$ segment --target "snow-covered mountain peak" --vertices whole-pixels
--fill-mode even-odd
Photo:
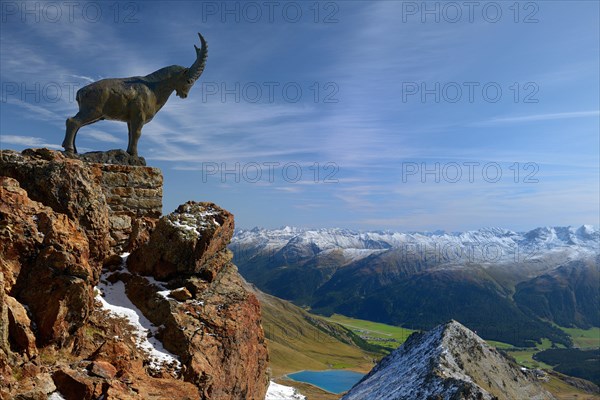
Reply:
[[[541,400],[554,398],[531,377],[522,371],[471,331],[456,321],[451,321],[434,329],[427,333],[414,334],[399,348],[380,362],[377,366],[345,395],[342,400],[374,399],[387,400],[399,400],[437,398],[447,400],[457,398],[468,400],[475,399],[505,399],[524,398]]]
[[[578,228],[575,232],[578,238],[580,238],[586,240],[591,240],[595,239],[597,243],[600,236],[600,230],[596,229],[594,226],[590,225],[582,225],[582,226]]]

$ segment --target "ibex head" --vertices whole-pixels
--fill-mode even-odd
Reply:
[[[202,73],[205,67],[207,56],[207,44],[202,35],[198,33],[201,43],[201,49],[194,45],[197,58],[190,68],[183,70],[180,78],[175,84],[176,95],[183,99],[187,97],[191,88]]]

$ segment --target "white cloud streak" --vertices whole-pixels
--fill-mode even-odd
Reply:
[[[9,135],[2,134],[0,137],[0,147],[4,147],[7,143],[8,144],[31,147],[38,148],[46,147],[52,149],[62,149],[61,145],[46,142],[46,139],[42,138],[29,136]]]
[[[484,121],[474,123],[473,126],[486,126],[504,124],[526,123],[530,122],[547,121],[564,119],[583,118],[597,117],[600,116],[600,111],[580,111],[556,113],[538,114],[519,116],[502,117],[494,118]]]

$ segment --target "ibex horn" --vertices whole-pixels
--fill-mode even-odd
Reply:
[[[199,48],[195,45],[194,45],[196,52],[197,56],[196,60],[190,68],[189,67],[188,74],[189,78],[194,79],[192,80],[197,80],[202,73],[205,67],[207,56],[207,43],[202,35],[198,33],[201,43],[201,48]]]

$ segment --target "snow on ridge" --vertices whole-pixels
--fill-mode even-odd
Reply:
[[[589,224],[578,228],[568,227],[544,227],[521,233],[497,227],[484,228],[477,230],[455,233],[436,232],[432,233],[406,233],[387,231],[372,231],[362,232],[339,228],[329,229],[307,229],[286,227],[282,229],[270,230],[265,229],[239,230],[232,239],[232,245],[263,251],[276,252],[288,246],[310,246],[320,252],[335,249],[397,249],[415,252],[422,251],[466,252],[481,253],[487,255],[481,260],[495,262],[512,261],[520,255],[527,255],[527,259],[537,258],[548,252],[563,251],[568,258],[584,256],[593,253],[599,253],[600,231]],[[361,258],[361,254],[354,252],[348,261],[355,261]],[[495,258],[494,253],[500,254],[501,258]],[[371,253],[363,252],[365,257]]]
[[[448,340],[454,337],[462,337],[462,340],[468,340],[475,343],[484,342],[473,333],[456,321],[451,321],[446,324],[440,325],[428,332],[412,338],[384,359],[361,381],[354,386],[341,400],[349,400],[374,399],[384,400],[428,398],[444,392],[449,393],[458,388],[461,381],[476,385],[472,378],[464,372],[450,352]]]
[[[295,388],[283,385],[270,381],[270,383],[264,400],[306,400],[306,397],[298,393]]]
[[[346,248],[342,250],[344,257],[350,260],[358,260],[369,256],[373,254],[379,253],[383,251],[382,249],[360,249],[350,248]]]
[[[163,365],[172,365],[178,372],[181,368],[181,364],[178,357],[166,350],[163,345],[155,336],[158,328],[147,319],[143,314],[131,301],[128,297],[125,291],[125,284],[120,280],[111,285],[106,279],[106,274],[103,274],[96,288],[98,292],[95,299],[101,303],[103,309],[107,310],[110,314],[120,317],[125,318],[133,328],[133,332],[136,336],[137,346],[145,351],[148,355],[150,362],[150,368],[154,370],[160,370]],[[124,262],[128,255],[123,254],[122,257]],[[147,337],[150,332],[152,337]]]
[[[236,230],[235,237],[254,237],[261,236],[266,238],[281,237],[312,236],[351,236],[372,238],[377,237],[381,238],[398,236],[439,238],[448,237],[456,237],[463,236],[467,237],[496,236],[524,236],[529,233],[549,231],[567,230],[574,234],[580,233],[586,233],[590,235],[600,235],[600,230],[593,225],[585,224],[577,228],[570,226],[538,227],[526,232],[518,231],[513,231],[505,228],[497,227],[485,227],[475,230],[448,233],[444,231],[437,231],[433,232],[423,231],[410,231],[404,232],[389,230],[382,230],[364,231],[341,228],[324,228],[312,229],[292,227],[287,226],[279,229],[268,229],[264,228],[242,229]]]
[[[376,365],[370,373],[352,388],[341,400],[377,399],[382,400],[405,400],[435,398],[449,400],[466,387],[470,389],[469,399],[477,399],[491,400],[495,398],[494,394],[504,393],[507,398],[525,398],[538,400],[554,398],[535,381],[530,379],[495,349],[491,347],[475,333],[456,321],[452,320],[447,323],[439,326],[428,332],[411,336],[406,342]]]
[[[349,391],[343,398],[344,400],[375,399],[420,398],[427,398],[427,395],[437,393],[442,381],[438,376],[430,376],[426,386],[425,381],[430,370],[429,361],[437,358],[445,350],[441,345],[441,339],[444,328],[442,324],[433,330],[416,346],[409,346],[409,341],[385,358],[366,376]],[[430,393],[425,393],[420,390],[425,386]],[[398,378],[403,381],[398,382]]]

